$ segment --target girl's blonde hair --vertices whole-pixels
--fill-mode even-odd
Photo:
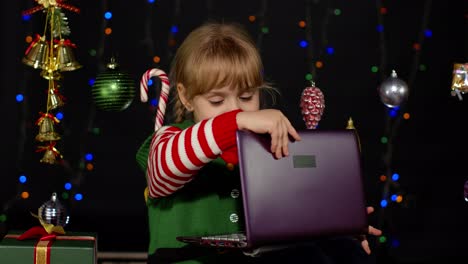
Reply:
[[[253,91],[257,89],[271,87],[264,81],[263,74],[263,65],[258,51],[254,43],[248,34],[240,25],[232,23],[228,24],[211,22],[203,25],[191,32],[178,49],[172,63],[170,76],[172,86],[174,92],[178,84],[182,84],[185,88],[186,92],[185,96],[190,100],[197,95],[203,94],[211,90],[228,86],[239,89],[240,93],[247,91]],[[180,122],[187,118],[188,113],[180,100],[177,92],[175,92],[175,102],[174,108],[175,122]]]

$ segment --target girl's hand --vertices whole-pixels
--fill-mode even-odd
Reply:
[[[361,245],[364,250],[368,255],[369,253],[370,255],[371,251],[366,235],[363,235],[359,237],[360,242],[361,240]],[[371,226],[369,226],[368,229],[368,234],[371,235],[378,236],[382,234],[382,231],[378,229]],[[375,208],[371,207],[367,207],[367,213],[369,214],[373,212]]]
[[[289,120],[283,115],[281,111],[273,109],[264,109],[266,110],[238,112],[237,117],[237,124],[239,129],[244,130],[249,130],[255,133],[263,134],[267,133],[271,135],[271,151],[277,159],[289,155],[288,149],[289,135],[291,135],[295,140],[299,141],[301,139],[297,132],[291,124]]]

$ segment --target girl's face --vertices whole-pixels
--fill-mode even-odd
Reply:
[[[258,111],[260,106],[259,99],[259,90],[257,89],[251,92],[246,92],[240,93],[237,88],[232,88],[227,86],[219,89],[213,89],[207,93],[195,96],[192,100],[188,102],[194,115],[194,121],[198,122],[202,120],[214,117],[223,113],[238,109],[245,111]]]

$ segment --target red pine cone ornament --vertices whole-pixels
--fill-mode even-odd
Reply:
[[[300,106],[302,115],[307,129],[315,129],[318,125],[318,124],[322,117],[325,106],[324,95],[320,89],[316,87],[313,83],[311,87],[307,87],[303,90],[300,101]]]

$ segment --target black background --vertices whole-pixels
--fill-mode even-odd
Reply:
[[[113,54],[121,65],[138,82],[142,73],[153,66],[168,71],[171,56],[188,32],[208,19],[240,22],[246,27],[258,43],[265,66],[265,75],[282,93],[280,106],[298,129],[304,128],[298,102],[302,91],[308,84],[304,77],[311,65],[308,55],[324,61],[324,67],[316,70],[315,83],[325,94],[326,107],[319,129],[343,129],[349,117],[353,118],[361,139],[368,202],[377,209],[371,219],[372,223],[382,228],[387,236],[387,243],[373,245],[381,262],[435,263],[454,256],[467,257],[467,204],[463,198],[463,186],[468,177],[466,165],[468,160],[466,137],[467,103],[450,95],[453,62],[468,62],[467,1],[432,1],[427,23],[434,36],[425,39],[417,57],[412,47],[420,35],[426,1],[382,1],[388,12],[384,17],[384,39],[379,39],[377,1],[311,1],[313,53],[298,47],[298,41],[305,38],[305,31],[296,25],[306,17],[306,1],[267,1],[265,16],[251,23],[247,16],[260,14],[263,1],[157,1],[152,6],[145,1],[67,1],[81,9],[80,15],[66,11],[71,31],[70,39],[77,44],[75,57],[84,67],[76,71],[65,73],[62,92],[67,99],[63,112],[65,117],[60,126],[63,137],[59,146],[68,166],[49,166],[40,163],[34,140],[37,130],[34,124],[40,110],[44,112],[46,81],[39,76],[39,71],[20,63],[27,45],[25,36],[43,32],[44,18],[41,12],[35,13],[30,21],[23,21],[20,12],[36,5],[34,1],[6,1],[2,10],[2,39],[1,118],[0,204],[8,218],[2,225],[2,231],[10,229],[26,229],[38,223],[30,215],[55,191],[62,193],[64,181],[72,180],[75,190],[84,194],[81,202],[65,201],[70,210],[71,222],[65,229],[76,231],[93,231],[99,233],[99,249],[103,251],[145,251],[147,246],[147,225],[143,193],[145,181],[135,162],[135,154],[140,144],[153,129],[154,108],[140,102],[138,96],[127,110],[120,112],[105,112],[95,108],[88,80],[95,77]],[[401,79],[410,81],[408,102],[400,112],[410,112],[410,120],[402,120],[392,137],[392,170],[400,174],[399,191],[404,194],[404,203],[392,204],[383,211],[379,206],[383,186],[378,177],[387,170],[382,158],[387,146],[379,142],[389,121],[387,110],[381,102],[376,89],[394,68]],[[93,152],[95,169],[89,172],[79,168],[83,153]],[[338,16],[330,16],[326,28],[323,23],[327,7],[338,8],[343,12]],[[180,29],[174,36],[177,46],[168,46],[169,30],[174,23]],[[323,53],[325,39],[334,49],[334,55]],[[24,172],[29,178],[27,185],[19,185],[17,178]],[[28,200],[14,198],[24,189],[32,195]],[[113,12],[113,18],[105,24],[103,14],[107,9]],[[17,93],[24,93],[26,100],[18,104],[14,98]],[[103,34],[104,25],[112,27],[113,32],[109,37]],[[262,22],[270,29],[268,35],[259,33]],[[153,55],[161,56],[161,63],[156,65],[152,62]],[[428,68],[419,72],[415,58]],[[372,65],[381,66],[378,73],[371,73]],[[99,128],[100,134],[90,133],[91,128]],[[97,56],[90,56],[90,49],[98,50]],[[386,55],[386,61],[381,65],[382,54]],[[384,54],[380,48],[383,43],[385,47]]]

